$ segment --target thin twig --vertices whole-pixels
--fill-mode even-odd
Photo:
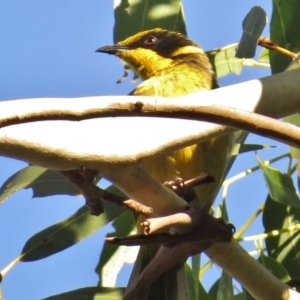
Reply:
[[[135,213],[145,215],[143,216],[148,217],[152,215],[153,209],[142,204],[132,199],[114,194],[100,188],[93,183],[93,178],[98,174],[95,171],[87,169],[83,169],[81,170],[61,171],[60,173],[64,176],[78,188],[85,199],[88,206],[90,210],[91,215],[95,215],[97,216],[103,213],[103,206],[102,201],[108,201],[114,203],[118,205],[124,206]],[[185,181],[180,182],[182,185],[182,189],[175,188],[176,184],[173,183],[172,186],[168,181],[168,186],[175,192],[179,194],[183,197],[185,196],[188,197],[191,193],[185,192],[196,186],[202,184],[211,182],[215,179],[207,173],[201,173],[198,177]]]
[[[119,196],[102,189],[93,183],[88,181],[76,170],[72,171],[65,171],[60,173],[63,175],[79,189],[84,197],[88,206],[90,210],[90,214],[98,216],[103,212],[103,208],[102,201],[108,201],[121,206],[124,206],[128,209],[136,213],[144,215],[148,217],[152,214],[152,208],[147,207],[136,201],[132,199],[129,199],[126,197]]]
[[[259,45],[267,49],[275,51],[291,58],[294,59],[298,58],[298,54],[295,53],[279,46],[274,42],[266,39],[265,37],[260,37],[258,40],[258,45]]]
[[[205,217],[205,224],[203,221],[197,230],[191,231],[186,233],[176,234],[163,233],[153,234],[148,236],[142,235],[132,235],[127,237],[121,238],[113,237],[109,237],[105,239],[107,242],[118,245],[134,246],[137,245],[161,244],[173,246],[184,243],[196,242],[203,245],[206,244],[211,244],[217,242],[228,242],[232,239],[233,233],[233,226],[230,224],[226,224],[220,219],[216,219],[212,217]]]

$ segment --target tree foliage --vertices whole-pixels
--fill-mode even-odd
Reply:
[[[297,226],[300,216],[300,200],[298,194],[299,186],[299,169],[297,161],[299,157],[299,150],[291,147],[289,152],[269,160],[276,161],[288,158],[287,171],[278,170],[257,158],[257,166],[253,167],[252,171],[260,169],[263,174],[267,188],[265,204],[262,209],[265,244],[258,244],[256,249],[259,255],[258,260],[280,280],[285,281],[298,276],[300,262],[298,257],[299,249],[299,230]],[[82,241],[96,231],[101,229],[108,223],[112,222],[117,236],[129,235],[134,226],[134,219],[131,214],[123,209],[110,204],[106,204],[104,213],[99,217],[90,216],[86,206],[82,206],[77,212],[66,219],[39,232],[29,238],[19,256],[6,268],[1,273],[3,278],[10,268],[20,261],[29,262],[44,259],[60,251],[68,251],[68,248]],[[159,0],[151,1],[143,0],[135,1],[116,1],[115,11],[114,42],[118,41],[139,31],[155,27],[161,27],[172,30],[180,31],[188,34],[183,11],[183,3],[178,0],[171,1]],[[58,172],[35,166],[29,166],[16,173],[5,181],[0,190],[0,202],[3,202],[20,189],[33,189],[33,197],[48,197],[54,195],[78,195],[78,190],[72,185]],[[273,0],[273,11],[270,24],[270,39],[278,45],[294,52],[300,51],[300,5],[297,0],[291,1],[285,1]],[[190,294],[190,299],[244,299],[245,292],[234,293],[234,284],[230,276],[223,271],[210,290],[204,288],[199,280],[205,271],[209,272],[208,268],[210,261],[200,267],[200,258],[196,255],[186,265],[188,283]],[[96,271],[99,276],[99,285],[95,287],[86,287],[53,296],[45,299],[122,299],[122,287],[109,288],[105,286],[105,274],[102,270],[109,261],[114,261],[115,265],[123,263],[122,253],[126,252],[125,248],[118,249],[114,246],[104,245]],[[213,64],[218,77],[226,76],[231,73],[239,74],[245,65],[257,66],[261,63],[254,60],[236,58],[236,44],[207,52]],[[263,50],[264,61],[270,59],[271,69],[273,74],[284,71],[291,63],[292,59],[276,52]],[[241,227],[236,234],[236,238],[243,240],[245,230],[251,226],[253,220],[249,219]],[[225,195],[220,206],[215,211],[224,217],[232,212],[227,212],[225,202],[227,195]],[[243,145],[238,152],[253,151],[266,147],[262,145]],[[300,125],[298,114],[284,119],[295,125]],[[229,179],[223,184],[227,189],[233,180]],[[117,267],[111,270],[115,277],[118,271]],[[254,239],[261,240],[262,233],[256,235]],[[298,184],[295,188],[295,177]]]

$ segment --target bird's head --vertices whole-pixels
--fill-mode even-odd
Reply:
[[[179,63],[185,62],[197,65],[204,69],[211,72],[211,66],[206,55],[201,47],[180,33],[166,30],[159,28],[140,32],[114,45],[101,47],[95,51],[97,52],[101,52],[115,55],[124,61],[144,80],[156,75],[162,70],[165,70]]]

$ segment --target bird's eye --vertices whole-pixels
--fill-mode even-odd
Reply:
[[[157,39],[155,36],[150,36],[145,39],[145,44],[148,45],[152,45],[156,43]]]

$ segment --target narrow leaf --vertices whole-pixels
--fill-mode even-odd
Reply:
[[[296,69],[300,67],[300,55],[298,52],[298,55],[290,64],[286,69],[287,71],[290,70]]]
[[[28,166],[17,172],[7,179],[0,189],[0,203],[2,203],[11,195],[19,190],[23,189],[27,189],[31,188],[33,191],[33,197],[44,197],[54,195],[59,195],[63,194],[68,195],[79,195],[79,190],[62,175],[59,172],[35,166]]]
[[[241,292],[243,293],[235,294],[234,296],[234,300],[250,300],[249,297],[248,298],[245,292]]]
[[[237,145],[236,143],[232,152],[232,155],[242,154],[244,153],[261,150],[264,149],[273,148],[277,147],[273,145],[253,144],[245,144],[237,143]]]
[[[299,162],[300,156],[300,148],[290,147],[290,151],[292,158],[294,158],[297,162],[297,166],[298,176],[300,176],[300,166]],[[284,121],[294,125],[300,127],[300,116],[299,114],[295,114],[284,118]]]
[[[220,282],[220,278],[218,278],[213,284],[209,290],[209,294],[212,299],[217,299],[217,296]]]
[[[99,275],[99,286],[114,286],[115,284],[116,278],[121,268],[125,263],[129,263],[128,256],[137,248],[135,247],[127,247],[125,246],[121,247],[108,243],[104,243],[103,249],[101,253],[99,262],[96,268],[96,271]],[[115,219],[112,224],[115,229],[115,231],[111,233],[107,234],[108,237],[115,236],[121,237],[129,235],[135,226],[135,220],[131,211],[126,211]]]
[[[115,0],[115,14],[114,37],[114,43],[118,42],[136,33],[141,31],[158,27],[166,29],[180,32],[186,35],[187,34],[185,24],[183,9],[181,0],[175,0],[171,1],[167,0],[147,0],[143,1],[129,0],[126,1],[122,0]],[[130,24],[130,26],[124,26],[124,24]]]
[[[185,265],[185,269],[187,281],[189,292],[189,296],[190,296],[189,300],[212,300],[212,299],[208,293],[206,291],[200,282],[199,279],[194,276],[192,269],[187,262]]]
[[[287,1],[277,0],[273,0],[273,10],[270,25],[270,39],[274,42],[279,46],[285,48],[289,50],[297,53],[300,49],[300,17],[299,19],[300,11],[300,0],[291,0]],[[270,60],[272,72],[273,74],[281,72],[285,70],[290,63],[291,63],[292,59],[279,53],[275,51],[270,51]]]
[[[200,266],[200,262],[201,254],[198,254],[191,257],[192,265],[192,273],[194,280],[195,283],[199,282],[199,276]],[[195,296],[196,299],[200,298],[199,297],[199,286],[198,284],[194,284]]]
[[[242,58],[251,58],[255,56],[255,53],[258,39],[262,33],[266,24],[267,20],[266,12],[262,8],[258,6],[254,6],[246,16],[243,21],[242,25],[243,29],[243,34],[241,39],[239,43],[238,49],[235,57]]]
[[[42,299],[43,300],[98,300],[120,300],[123,298],[123,294],[125,290],[125,288],[114,288],[92,287],[86,287],[79,289],[75,290],[52,296]]]
[[[214,67],[216,75],[219,78],[227,75],[231,73],[240,74],[242,70],[243,66],[243,60],[239,58],[236,58],[236,50],[234,45],[230,47],[226,47],[206,52],[210,59],[210,60]]]
[[[126,209],[107,202],[104,205],[105,212],[98,217],[90,215],[87,207],[85,206],[81,207],[74,215],[39,232],[30,238],[26,243],[22,251],[23,256],[22,261],[33,261],[47,257],[63,250],[81,241],[118,217]]]
[[[217,295],[217,300],[234,300],[233,285],[231,276],[226,273],[227,272],[222,271],[222,274],[219,283],[219,287]]]
[[[229,217],[227,208],[226,201],[223,200],[217,208],[217,210],[216,214],[217,218],[221,218],[223,219],[225,223],[229,223]]]
[[[266,165],[260,160],[258,156],[257,157],[258,161],[261,169],[262,169],[266,184],[270,195],[273,200],[277,202],[285,205],[289,205],[295,207],[300,208],[300,201],[295,189],[293,182],[290,176],[284,173],[283,173],[276,169]]]
[[[259,55],[258,60],[258,61],[262,62],[269,63],[269,51],[271,50],[264,48],[263,47]]]
[[[261,254],[258,259],[259,262],[268,270],[275,276],[283,282],[286,282],[291,279],[286,269],[277,261],[271,257],[267,256],[262,253]]]
[[[277,236],[273,236],[266,239],[266,244],[268,255],[281,264],[287,271],[291,278],[295,278],[299,275],[300,263],[299,255],[300,251],[300,231],[287,231]],[[263,224],[266,232],[271,232],[274,230],[280,230],[294,224],[300,223],[300,209],[293,207],[283,205],[274,201],[269,196],[266,201],[263,216]]]

